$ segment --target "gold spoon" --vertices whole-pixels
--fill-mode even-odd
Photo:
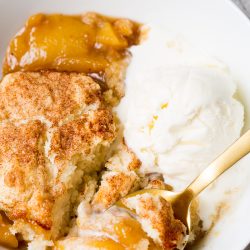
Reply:
[[[186,225],[187,229],[187,236],[190,232],[191,228],[191,222],[190,205],[193,199],[197,197],[205,188],[217,179],[220,175],[233,166],[233,165],[250,152],[250,129],[236,141],[217,158],[183,191],[178,193],[164,190],[154,189],[146,189],[135,192],[128,195],[116,203],[115,205],[129,210],[130,212],[135,213],[135,211],[129,208],[122,203],[124,199],[147,193],[158,196],[160,195],[169,202],[171,203],[174,213],[175,217],[181,221]],[[183,248],[186,246],[184,244]]]

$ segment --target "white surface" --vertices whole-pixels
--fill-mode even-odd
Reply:
[[[118,114],[124,125],[124,135],[126,143],[136,154],[142,162],[141,172],[145,173],[159,172],[163,174],[167,184],[172,185],[177,192],[182,190],[226,148],[239,137],[243,124],[244,114],[242,105],[233,98],[236,90],[236,84],[226,65],[196,48],[189,43],[179,34],[152,25],[149,29],[147,39],[139,46],[134,46],[131,50],[133,58],[127,70],[125,96],[117,108]],[[145,54],[151,59],[145,61]]]
[[[234,76],[238,81],[240,95],[246,109],[246,128],[249,128],[250,113],[250,75],[249,71],[250,49],[250,24],[248,20],[230,1],[224,0],[135,0],[131,1],[121,0],[70,0],[44,0],[40,1],[28,0],[0,0],[0,15],[1,19],[0,28],[0,35],[1,39],[0,48],[2,58],[4,51],[11,36],[20,28],[27,17],[32,14],[38,12],[52,12],[75,13],[92,10],[112,15],[129,17],[145,23],[153,23],[169,27],[182,34],[195,45],[210,54],[217,57],[228,65]],[[202,249],[215,250],[227,249],[228,250],[241,250],[246,246],[250,239],[250,218],[249,214],[250,206],[250,184],[246,184],[250,177],[250,158],[249,156],[241,162],[240,166],[230,170],[220,179],[220,183],[226,180],[225,179],[234,177],[232,184],[238,186],[240,183],[242,188],[235,191],[235,202],[238,202],[237,206],[230,208],[226,217],[222,218],[218,224],[215,233],[211,234],[211,238]],[[213,205],[212,198],[216,198],[215,196],[208,198],[204,192],[203,198],[207,203],[204,210],[208,210]],[[144,60],[150,60],[146,55]],[[223,191],[217,188],[217,192]]]

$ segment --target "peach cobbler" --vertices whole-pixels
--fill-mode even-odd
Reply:
[[[186,228],[179,220],[175,219],[171,206],[166,200],[146,194],[127,199],[126,205],[136,210],[137,217],[112,205],[121,198],[134,191],[144,188],[170,189],[159,173],[144,173],[141,168],[141,162],[136,155],[126,144],[123,138],[123,127],[113,109],[124,94],[124,81],[125,73],[131,57],[129,47],[140,43],[141,25],[125,18],[112,18],[93,13],[87,13],[80,16],[52,15],[39,14],[29,18],[24,27],[10,42],[5,58],[3,68],[4,75],[0,88],[0,244],[9,247],[20,247],[20,242],[29,249],[91,249],[144,250],[163,249],[168,250],[180,248],[185,237]]]

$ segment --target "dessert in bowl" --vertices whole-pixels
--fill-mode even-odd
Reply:
[[[124,196],[141,188],[180,189],[187,184],[218,154],[239,136],[243,123],[243,107],[234,97],[236,85],[226,66],[171,35],[124,18],[108,18],[95,13],[86,13],[80,16],[52,15],[40,14],[33,16],[26,22],[25,26],[11,41],[6,54],[3,67],[4,75],[1,86],[1,183],[0,208],[8,220],[2,223],[8,237],[1,243],[16,247],[17,240],[26,242],[28,249],[45,249],[49,247],[56,249],[180,249],[185,238],[186,228],[179,220],[175,219],[171,206],[167,201],[147,195],[137,196],[129,201],[130,206],[137,210],[138,218],[134,218],[128,213],[117,208],[107,209]],[[193,206],[194,219],[193,240],[201,230],[197,201]],[[151,59],[144,62],[146,54]]]

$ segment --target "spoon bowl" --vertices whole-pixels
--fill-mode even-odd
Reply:
[[[123,202],[125,199],[144,194],[146,193],[155,196],[161,196],[171,204],[174,214],[175,218],[180,220],[187,228],[187,234],[189,237],[191,230],[191,211],[190,207],[193,200],[195,198],[207,187],[213,182],[222,174],[231,167],[242,158],[250,152],[250,130],[249,130],[236,141],[218,157],[183,191],[178,193],[164,190],[154,189],[145,189],[137,191],[126,196],[117,202],[115,205],[119,207],[124,208],[135,214],[136,214],[135,210],[128,208]],[[188,242],[188,236],[183,245],[183,250]]]

